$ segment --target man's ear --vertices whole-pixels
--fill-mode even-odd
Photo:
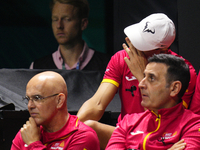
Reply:
[[[170,85],[170,96],[173,97],[177,96],[179,93],[182,87],[182,83],[179,81],[175,81],[171,83],[173,84]]]
[[[86,29],[88,24],[88,18],[83,18],[81,21],[81,29],[82,31]]]
[[[57,107],[58,109],[63,107],[63,106],[66,102],[65,98],[66,100],[65,94],[61,93],[59,93],[58,97],[59,95],[59,97],[57,101]]]

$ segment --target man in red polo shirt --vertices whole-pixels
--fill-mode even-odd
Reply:
[[[119,122],[111,137],[111,138],[107,146],[106,150],[114,150],[112,149],[122,150],[126,149],[131,150],[150,150],[167,149],[171,147],[181,139],[183,139],[186,144],[185,148],[181,146],[181,149],[190,150],[188,149],[196,150],[200,150],[200,115],[195,114],[191,111],[183,108],[182,99],[181,99],[187,88],[190,80],[190,75],[189,68],[182,58],[167,54],[158,54],[153,56],[148,59],[149,62],[146,67],[143,78],[140,82],[139,86],[141,93],[142,98],[141,105],[147,109],[144,113],[135,113],[126,115],[121,122]]]
[[[67,150],[99,150],[100,148],[98,138],[94,130],[78,120],[77,116],[68,114],[67,103],[67,87],[64,78],[60,74],[50,71],[46,71],[48,72],[43,72],[36,75],[28,82],[26,89],[26,95],[23,100],[28,103],[28,109],[31,117],[29,119],[23,126],[14,139],[12,145],[11,150],[30,150],[34,149],[41,150],[45,149],[48,150],[52,149]]]

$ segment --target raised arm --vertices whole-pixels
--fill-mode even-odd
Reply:
[[[114,85],[110,83],[101,83],[101,84],[96,92],[93,96],[93,97],[88,100],[82,105],[77,114],[78,118],[83,122],[87,120],[94,120],[99,121],[103,115],[106,108],[111,101],[115,95],[117,91],[118,88]]]
[[[129,47],[128,48],[126,44],[124,44],[122,45],[124,49],[128,54],[130,58],[129,60],[126,56],[124,59],[130,70],[132,74],[136,77],[139,82],[143,79],[143,73],[148,61],[147,60],[147,59],[143,52],[136,49],[132,44],[128,37],[125,38],[125,39]]]

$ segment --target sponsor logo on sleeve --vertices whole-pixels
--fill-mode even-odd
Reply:
[[[125,77],[127,81],[137,80],[134,76],[130,76],[132,77],[125,76]]]

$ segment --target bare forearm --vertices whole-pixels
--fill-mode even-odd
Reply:
[[[90,100],[87,100],[81,107],[78,112],[77,115],[80,121],[85,122],[83,121],[90,120],[94,120],[99,121],[101,118],[104,112],[104,110],[98,109],[98,104],[96,104]]]
[[[82,122],[86,121],[87,120],[92,120],[99,121],[103,115],[106,108],[109,103],[110,103],[114,96],[117,91],[118,88],[114,85],[110,83],[102,83],[93,97],[88,100],[83,104],[79,110],[77,115]]]

